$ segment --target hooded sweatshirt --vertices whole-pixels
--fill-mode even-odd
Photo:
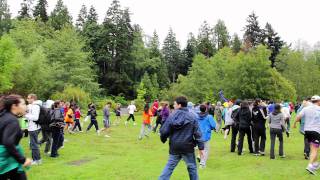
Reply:
[[[198,121],[199,125],[202,135],[202,141],[206,142],[210,140],[211,138],[211,131],[215,129],[216,125],[215,121],[212,115],[207,114],[209,113],[203,113],[205,114],[200,113],[198,117]]]
[[[169,137],[169,153],[175,155],[189,153],[194,153],[194,146],[198,146],[199,150],[204,150],[204,144],[201,138],[201,132],[195,115],[187,110],[189,108],[181,108],[172,113],[164,123],[160,130],[160,137],[162,142],[165,143]]]
[[[36,101],[32,102],[34,103],[28,105],[27,110],[28,108],[28,112],[25,116],[28,121],[28,131],[35,131],[40,129],[41,127],[34,122],[39,120],[40,111],[40,107],[42,104],[42,102],[38,100]]]

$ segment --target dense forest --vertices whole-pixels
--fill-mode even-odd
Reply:
[[[245,26],[238,29],[243,29],[243,38],[235,34],[231,35],[223,20],[219,20],[213,25],[205,20],[201,26],[197,35],[190,33],[186,44],[183,48],[177,39],[173,29],[169,27],[168,33],[162,44],[155,30],[152,36],[146,36],[140,26],[131,22],[130,9],[122,8],[118,0],[113,0],[112,4],[107,8],[103,22],[98,22],[98,16],[95,7],[82,6],[76,19],[72,17],[62,0],[58,1],[53,11],[49,13],[47,9],[48,4],[46,0],[24,0],[17,17],[12,17],[6,0],[0,0],[0,94],[17,93],[24,95],[32,92],[38,94],[42,98],[61,98],[68,94],[67,98],[76,94],[82,97],[111,97],[115,100],[132,99],[142,100],[147,99],[170,99],[177,95],[185,95],[194,101],[217,100],[219,91],[223,90],[226,96],[233,98],[253,98],[258,97],[266,99],[282,100],[287,99],[293,101],[319,93],[320,79],[320,48],[315,48],[310,51],[305,51],[301,48],[296,49],[284,41],[269,22],[264,26],[259,23],[258,16],[254,13],[249,14]]]

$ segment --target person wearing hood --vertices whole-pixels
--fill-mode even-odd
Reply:
[[[285,102],[287,103],[283,103],[282,108],[282,113],[284,114],[285,120],[287,126],[286,129],[286,133],[287,137],[289,137],[290,131],[290,122],[291,116],[290,112],[289,103]]]
[[[25,116],[28,121],[28,129],[30,140],[30,146],[32,154],[32,158],[33,160],[32,165],[38,165],[42,163],[40,153],[39,143],[38,138],[40,131],[41,127],[35,122],[39,120],[40,111],[41,101],[37,101],[37,96],[34,94],[29,94],[27,97],[27,101],[29,104],[27,108],[27,113]]]
[[[189,178],[192,180],[197,180],[199,179],[198,175],[195,155],[194,150],[197,145],[202,159],[204,152],[204,144],[202,140],[201,132],[196,117],[193,113],[189,112],[187,106],[187,98],[182,96],[181,97],[177,97],[174,103],[175,110],[164,123],[160,130],[160,137],[162,142],[165,143],[169,137],[169,158],[167,164],[159,178],[159,180],[169,180],[176,166],[177,166],[181,159],[185,160],[189,174]]]
[[[252,116],[251,112],[249,108],[249,104],[247,101],[243,101],[245,102],[242,102],[239,110],[235,117],[235,119],[239,120],[239,136],[238,151],[238,155],[242,155],[244,136],[247,135],[248,144],[250,153],[253,153],[252,141],[251,132],[250,125],[251,127]]]
[[[204,143],[204,154],[202,159],[201,157],[200,166],[201,168],[205,168],[207,159],[208,159],[210,148],[211,131],[215,129],[216,128],[216,124],[213,116],[209,114],[208,115],[207,108],[205,105],[200,105],[200,113],[198,117],[198,121],[201,133],[202,133],[202,140]]]
[[[263,156],[265,155],[265,151],[266,133],[266,129],[265,125],[267,117],[267,111],[266,107],[260,99],[258,99],[254,102],[252,110],[253,130],[253,134],[255,150],[255,155],[257,156],[261,155]]]
[[[187,105],[188,111],[196,116],[198,116],[198,113],[201,111],[199,109],[199,112],[198,111],[195,107],[194,109],[194,104],[192,102],[188,102]],[[200,108],[200,104],[199,107]]]
[[[218,102],[217,103],[217,104],[214,109],[214,116],[217,122],[216,132],[219,132],[222,124],[222,116],[224,109],[220,101]]]
[[[236,100],[235,104],[232,106],[231,110],[232,114],[231,115],[231,119],[233,120],[232,129],[231,148],[231,152],[235,152],[236,146],[236,141],[239,130],[239,123],[240,123],[238,118],[236,118],[237,115],[240,109],[241,100]]]

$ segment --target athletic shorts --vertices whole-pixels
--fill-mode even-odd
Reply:
[[[320,146],[320,134],[318,132],[314,131],[305,131],[305,137],[308,141],[308,142],[313,144],[314,145],[319,148]]]

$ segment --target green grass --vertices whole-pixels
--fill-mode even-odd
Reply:
[[[59,151],[60,157],[56,159],[52,159],[43,154],[43,165],[33,167],[27,172],[29,179],[34,180],[81,180],[93,180],[97,179],[106,180],[142,180],[157,179],[165,165],[168,157],[168,144],[161,144],[158,134],[152,134],[150,138],[139,141],[138,136],[142,119],[138,117],[138,125],[125,127],[123,123],[119,126],[112,127],[111,134],[111,139],[96,135],[93,128],[90,133],[67,135],[64,137],[69,140],[65,144],[65,148]],[[214,180],[225,179],[270,179],[274,180],[283,179],[318,179],[306,173],[305,169],[307,162],[303,157],[303,138],[295,128],[292,133],[290,138],[285,138],[284,147],[287,158],[283,159],[276,157],[276,160],[270,160],[268,151],[270,147],[268,133],[266,148],[267,155],[263,157],[255,157],[247,153],[240,157],[234,153],[229,153],[230,135],[226,141],[221,134],[214,133],[211,142],[211,153],[207,164],[207,168],[203,170],[199,170],[199,175],[200,179]],[[182,160],[173,173],[172,179],[184,180],[188,179],[188,175],[185,164]],[[23,139],[22,143],[27,155],[30,157],[30,152],[27,145],[29,139]],[[69,163],[81,160],[87,161],[80,165],[73,165]],[[248,150],[246,142],[244,146],[246,150]],[[89,125],[87,121],[85,128]],[[98,125],[102,126],[101,121]]]

